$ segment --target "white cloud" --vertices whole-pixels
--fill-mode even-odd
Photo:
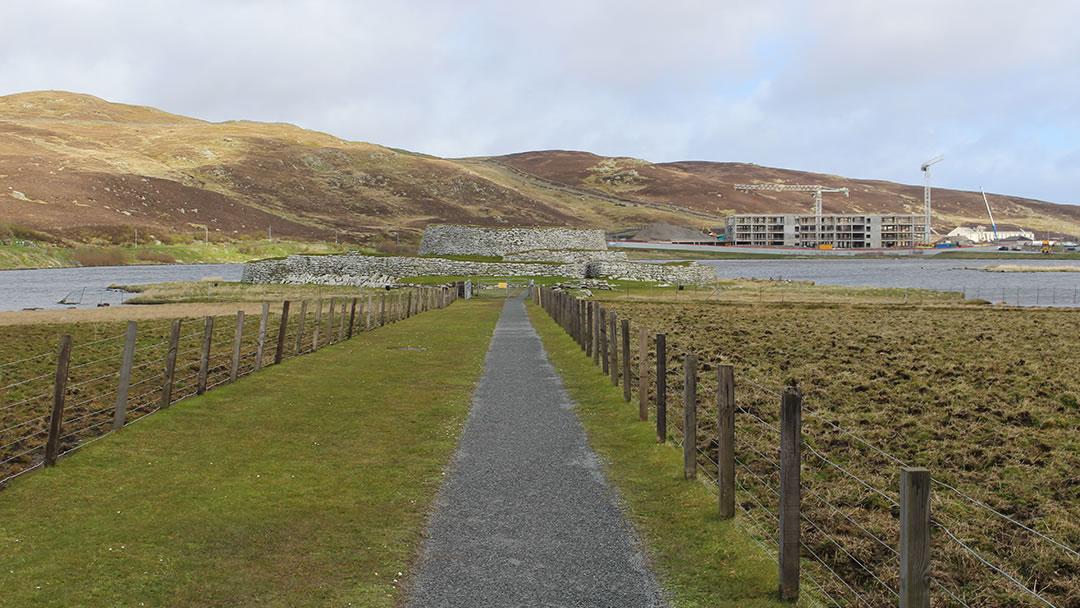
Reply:
[[[862,177],[917,182],[919,162],[942,151],[949,157],[934,176],[942,185],[1002,192],[1076,203],[1080,84],[1080,39],[1069,31],[1080,19],[1080,4],[1046,2],[1039,5],[976,1],[887,3],[834,0],[818,2],[673,0],[663,4],[645,0],[525,3],[485,0],[392,2],[208,0],[181,2],[8,0],[0,27],[0,94],[47,88],[73,90],[211,120],[246,119],[293,122],[340,136],[448,156],[491,154],[546,148],[573,148],[659,160],[739,160]]]

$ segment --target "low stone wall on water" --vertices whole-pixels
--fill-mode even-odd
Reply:
[[[477,255],[500,256],[512,253],[543,249],[552,250],[608,250],[603,230],[558,227],[554,228],[497,228],[442,224],[427,226],[419,248],[420,255]]]

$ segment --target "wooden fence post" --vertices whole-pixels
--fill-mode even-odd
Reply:
[[[345,338],[346,307],[347,300],[343,297],[341,300],[341,307],[338,331],[337,342],[342,342]]]
[[[656,428],[658,443],[665,443],[667,438],[666,401],[667,378],[666,345],[666,334],[658,333],[655,338],[656,344]]]
[[[200,362],[196,394],[201,395],[205,393],[206,389],[209,365],[210,351],[212,345],[214,318],[213,316],[206,316],[205,320],[203,342],[200,357]]]
[[[599,355],[602,362],[601,364],[603,375],[609,375],[610,358],[608,351],[607,329],[606,316],[607,311],[603,308],[599,308],[599,317],[598,321],[599,331]]]
[[[930,472],[927,468],[906,467],[901,469],[900,486],[900,572],[899,580],[900,608],[928,608],[930,604],[930,504],[931,482]]]
[[[333,344],[335,342],[334,337],[334,323],[336,302],[337,298],[331,296],[330,301],[328,314],[327,333],[327,345]]]
[[[601,316],[601,308],[599,302],[592,302],[592,315],[591,330],[593,337],[593,341],[592,355],[594,365],[600,366],[601,351],[600,340],[600,329],[602,325]]]
[[[125,343],[123,353],[114,414],[113,429],[119,429],[123,427],[126,421],[126,413],[135,346],[136,342],[137,326],[137,321],[128,321],[126,330]]]
[[[630,333],[630,323],[628,318],[623,318],[621,322],[622,354],[623,397],[625,402],[629,403],[632,397],[631,366]]]
[[[793,387],[785,387],[781,396],[780,478],[779,547],[779,594],[782,601],[795,601],[799,598],[800,558],[800,507],[801,441],[802,399],[800,389]]]
[[[286,300],[282,304],[281,320],[280,320],[278,337],[274,360],[275,365],[280,364],[284,356],[285,341],[287,336],[288,320],[291,302]]]
[[[238,376],[239,366],[241,357],[243,334],[243,327],[245,314],[242,310],[237,312],[232,359],[229,383],[235,382]]]
[[[619,383],[618,348],[617,319],[617,314],[612,310],[609,314],[609,340],[610,344],[609,355],[611,360],[610,367],[611,385],[617,387]]]
[[[581,352],[587,352],[588,334],[587,314],[588,302],[584,300],[577,300],[578,304],[577,308],[578,322],[578,337]]]
[[[256,358],[254,370],[259,371],[262,366],[262,361],[265,347],[265,343],[269,311],[269,302],[263,302],[259,328],[258,332],[257,341]]]
[[[322,309],[323,303],[320,297],[316,302],[316,307],[312,343],[312,352],[318,350],[319,346],[319,336],[321,328],[322,316]]]
[[[414,315],[413,306],[414,305],[413,298],[413,290],[411,289],[407,291],[406,314],[406,318],[410,318]]]
[[[358,302],[358,298],[354,297],[351,302],[349,322],[347,334],[347,339],[351,339],[353,336]]]
[[[301,303],[297,333],[295,343],[294,356],[300,354],[302,341],[306,322],[307,308],[307,300],[302,300]]]
[[[639,330],[638,348],[639,360],[638,372],[639,378],[638,386],[639,402],[639,421],[648,421],[648,389],[649,385],[648,372],[648,358],[649,336],[648,329],[642,326]]]
[[[380,305],[379,326],[381,327],[385,325],[386,321],[386,298],[385,293],[380,293]]]
[[[367,299],[365,310],[366,314],[365,327],[365,331],[370,331],[372,328],[372,312],[374,308],[373,294],[368,294]]]
[[[734,374],[732,365],[723,364],[718,367],[718,412],[717,416],[718,440],[718,491],[720,519],[732,519],[735,514],[735,472],[734,467],[735,419]]]
[[[53,406],[50,419],[49,431],[46,445],[44,467],[50,467],[56,464],[58,448],[62,430],[62,423],[64,412],[64,405],[72,345],[72,337],[66,334],[61,336],[58,355],[56,372],[54,384]]]
[[[697,364],[696,355],[687,352],[684,356],[684,400],[683,411],[684,415],[683,434],[684,468],[684,478],[689,479],[695,478],[697,474],[697,425],[696,414]]]
[[[159,409],[167,409],[171,404],[171,400],[174,381],[175,371],[182,320],[178,319],[173,322],[171,327],[167,353],[161,400],[159,405]]]
[[[587,358],[593,358],[594,344],[594,302],[585,301],[585,353]]]

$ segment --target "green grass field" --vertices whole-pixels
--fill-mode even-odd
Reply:
[[[501,302],[460,302],[448,309],[430,312],[270,368],[146,418],[63,459],[57,467],[17,478],[0,497],[0,606],[392,606],[402,598],[403,583],[430,506],[468,410]]]
[[[748,534],[741,517],[728,522],[719,521],[716,488],[707,482],[683,480],[682,451],[672,444],[658,445],[655,441],[655,422],[637,421],[637,406],[625,403],[620,392],[584,355],[574,341],[537,306],[529,306],[530,318],[543,340],[549,358],[561,375],[571,397],[578,403],[577,411],[589,436],[589,443],[607,465],[605,472],[616,487],[637,530],[644,538],[646,552],[675,606],[748,608],[792,606],[777,599],[777,565]],[[809,605],[804,598],[798,605]]]

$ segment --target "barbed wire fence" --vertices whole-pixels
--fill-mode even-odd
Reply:
[[[767,373],[736,353],[696,353],[695,346],[651,329],[595,301],[584,301],[565,291],[535,287],[531,296],[581,347],[620,389],[626,403],[638,395],[639,419],[656,421],[658,442],[669,442],[683,450],[686,478],[701,476],[718,487],[723,518],[725,493],[731,493],[731,514],[765,554],[780,561],[794,529],[798,578],[804,582],[813,604],[840,606],[975,606],[1028,605],[1067,608],[1080,605],[1080,552],[1056,534],[994,508],[947,481],[948,472],[930,474],[837,423],[828,411],[828,395],[769,384]],[[794,492],[784,484],[786,447],[781,438],[787,425],[782,412],[787,395],[798,394],[799,421]],[[731,390],[730,455],[722,457],[723,367],[728,367],[739,391]],[[783,508],[785,494],[797,496],[794,516]],[[910,509],[926,515],[924,525],[911,527]],[[924,491],[925,506],[913,503],[909,495]],[[924,534],[926,546],[913,549],[910,544]],[[1042,581],[1036,573],[1049,571],[1057,575]],[[925,568],[926,577],[910,567]]]
[[[419,287],[300,302],[263,303],[260,315],[228,315],[160,321],[127,322],[126,331],[98,338],[99,324],[93,324],[91,340],[76,343],[70,335],[60,337],[60,350],[50,349],[0,363],[0,489],[14,479],[45,466],[157,411],[294,357],[308,354],[356,335],[431,310],[447,307],[457,299],[458,290],[447,287]]]

